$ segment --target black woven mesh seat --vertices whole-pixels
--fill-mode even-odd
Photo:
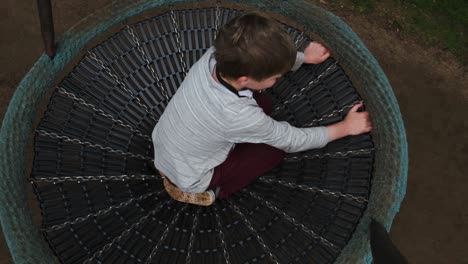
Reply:
[[[372,141],[369,135],[347,137],[329,144],[324,148],[289,155],[279,167],[268,173],[229,200],[216,201],[213,206],[205,208],[175,202],[165,193],[160,176],[151,167],[153,151],[150,135],[169,100],[184,78],[185,73],[212,44],[216,28],[240,12],[232,9],[220,8],[220,17],[216,19],[216,8],[171,11],[129,26],[90,50],[67,76],[58,83],[36,132],[34,149],[35,153],[31,179],[42,210],[44,234],[55,254],[65,263],[273,263],[332,263],[351,237],[366,207],[369,195],[374,154]],[[319,65],[305,65],[295,72],[288,73],[269,91],[274,101],[273,117],[299,127],[326,125],[342,120],[348,109],[361,100],[342,68],[333,58]],[[311,40],[303,32],[285,25],[299,48]]]

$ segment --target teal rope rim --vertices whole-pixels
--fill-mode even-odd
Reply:
[[[270,0],[244,1],[229,1],[264,9],[279,14],[306,26],[308,30],[320,36],[335,53],[335,57],[345,69],[352,69],[351,76],[361,80],[359,91],[366,101],[366,106],[373,114],[374,129],[373,134],[376,146],[376,159],[370,198],[368,207],[353,236],[338,258],[336,263],[372,263],[368,238],[368,227],[371,217],[375,218],[389,229],[405,195],[408,169],[408,152],[405,130],[399,107],[388,80],[376,60],[351,28],[335,15],[319,7],[301,0],[289,1]],[[33,223],[27,199],[26,172],[28,152],[33,133],[37,110],[49,90],[55,78],[71,60],[75,58],[88,42],[100,34],[132,17],[152,9],[174,4],[196,2],[176,0],[160,1],[141,0],[137,2],[121,2],[111,5],[88,17],[86,21],[80,22],[80,26],[93,19],[93,25],[80,29],[73,27],[64,34],[59,42],[57,54],[54,60],[50,60],[46,55],[42,55],[19,84],[7,110],[0,133],[0,150],[3,156],[0,162],[0,220],[7,243],[15,263],[52,263],[57,261],[46,243]]]

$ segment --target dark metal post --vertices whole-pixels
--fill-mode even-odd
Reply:
[[[370,239],[371,249],[373,257],[373,264],[408,264],[408,262],[404,256],[400,252],[397,247],[393,244],[384,226],[378,222],[374,219],[371,219],[370,228]]]
[[[53,20],[51,2],[50,0],[37,0],[38,9],[40,21],[42,35],[44,43],[45,48],[45,52],[49,57],[53,58],[56,53],[55,38]]]

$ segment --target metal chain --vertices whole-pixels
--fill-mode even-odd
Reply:
[[[189,240],[189,245],[188,245],[186,261],[187,264],[191,263],[191,255],[193,248],[193,244],[195,236],[195,232],[197,228],[198,222],[198,218],[201,207],[198,207],[194,218],[191,232]]]
[[[185,77],[187,73],[187,69],[185,61],[183,57],[182,49],[181,38],[179,27],[179,25],[176,19],[176,15],[174,11],[172,9],[170,12],[171,19],[173,23],[176,41],[177,43],[177,50],[178,56],[180,61],[184,76]]]
[[[178,219],[180,215],[180,213],[186,210],[187,206],[187,204],[185,204],[182,209],[180,209],[174,217],[172,221],[167,225],[165,230],[161,236],[155,247],[153,249],[145,263],[147,263],[145,264],[151,263],[152,258],[154,257],[158,249],[162,242],[166,237],[169,231],[169,230],[175,223]]]
[[[339,248],[328,240],[321,236],[317,234],[312,230],[306,227],[303,223],[299,223],[296,219],[290,216],[283,211],[281,210],[271,203],[260,197],[253,192],[252,191],[248,191],[244,189],[242,191],[249,194],[249,195],[265,204],[266,206],[275,212],[283,216],[286,220],[290,222],[297,227],[298,227],[315,239],[320,241],[323,244],[333,249],[334,250],[339,251]]]
[[[96,56],[96,54],[91,51],[88,51],[89,57],[98,63],[101,68],[102,69],[110,76],[111,76],[118,85],[131,96],[131,98],[135,100],[138,105],[145,110],[147,114],[149,114],[151,118],[155,121],[159,120],[158,119],[148,108],[148,107],[141,102],[140,98],[136,97],[132,91],[128,88],[127,87],[125,83],[121,81],[119,77],[115,74],[112,71],[109,67],[105,65],[103,61]]]
[[[332,111],[330,114],[325,115],[318,119],[314,119],[302,126],[303,127],[308,127],[313,126],[322,121],[328,118],[334,117],[340,114],[348,109],[350,109],[356,105],[364,102],[362,101],[357,101],[355,102],[354,102],[349,105],[345,106],[342,108],[341,109]]]
[[[74,94],[65,90],[64,88],[56,86],[57,90],[60,94],[61,94],[77,102],[77,103],[90,108],[95,112],[99,113],[101,115],[110,119],[113,123],[117,123],[117,124],[129,129],[131,131],[149,141],[151,141],[150,137],[146,135],[143,135],[142,132],[129,125],[118,119],[116,119],[111,115],[98,108],[92,104],[88,103],[83,99],[78,97]]]
[[[137,228],[145,221],[151,216],[156,214],[163,206],[171,200],[166,200],[157,208],[151,211],[146,215],[142,217],[139,221],[133,224],[127,229],[122,232],[119,236],[114,238],[111,242],[107,244],[98,251],[93,254],[92,257],[84,261],[83,260],[83,264],[88,264],[96,258],[102,255],[102,253],[110,249],[113,245],[114,244],[118,242],[123,238],[129,234],[131,230]]]
[[[329,74],[329,73],[337,68],[337,62],[336,62],[331,65],[323,72],[316,78],[310,81],[307,85],[300,89],[298,93],[293,94],[292,97],[285,101],[273,111],[272,115],[276,114],[279,110],[283,109],[286,105],[292,102],[297,98],[304,95],[304,91],[310,88],[320,82],[323,77]]]
[[[99,148],[99,149],[128,156],[135,158],[152,161],[154,160],[150,157],[147,157],[140,154],[136,154],[119,150],[112,149],[111,147],[105,147],[99,144],[97,144],[85,141],[81,141],[80,139],[75,138],[71,138],[67,136],[61,135],[43,130],[36,130],[36,131],[39,135],[46,136],[51,138],[60,139],[66,142],[76,143],[77,144],[95,148]]]
[[[221,20],[220,18],[221,16],[220,1],[216,1],[215,21],[215,29],[214,40],[216,40],[218,34],[220,29],[221,25],[220,26]]]
[[[136,198],[132,198],[128,200],[117,205],[113,205],[105,209],[97,211],[98,212],[88,214],[88,215],[81,217],[75,218],[75,219],[71,221],[67,221],[63,223],[46,228],[44,231],[48,232],[52,231],[56,231],[61,229],[67,226],[72,225],[83,222],[91,218],[91,217],[95,217],[104,215],[112,211],[112,210],[119,209],[126,207],[135,202],[137,202],[145,199],[151,196],[155,195],[159,195],[164,191],[161,191],[157,193],[154,192],[143,195]]]
[[[148,56],[144,50],[140,40],[129,25],[126,26],[127,30],[130,35],[132,40],[136,46],[137,49],[144,60],[145,60],[147,69],[149,70],[153,78],[155,79],[158,86],[161,90],[167,102],[170,100],[167,91],[162,84],[162,83],[155,70]]]
[[[152,180],[156,179],[158,180],[162,179],[160,175],[129,175],[123,174],[125,175],[102,175],[80,176],[74,176],[52,177],[35,177],[30,179],[31,184],[34,183],[51,183],[55,184],[61,182],[76,182],[78,183],[92,181],[98,181],[102,182],[106,181],[117,181],[140,180]]]
[[[60,195],[59,200],[63,203],[63,207],[62,211],[67,214],[61,217],[66,217],[66,219],[70,219],[72,216],[71,209],[72,207],[70,199],[67,192],[64,189],[62,184],[59,184],[57,187],[58,190]],[[70,226],[69,230],[72,234],[74,236],[70,236],[70,240],[74,238],[79,245],[81,245],[88,255],[91,254],[90,248],[89,248],[87,243],[83,243],[83,238],[82,238],[77,234],[77,230],[72,226]]]
[[[230,259],[229,255],[227,251],[227,245],[225,241],[225,238],[224,233],[222,230],[221,222],[220,217],[217,211],[217,205],[215,204],[213,208],[214,210],[216,221],[219,233],[218,233],[220,238],[223,249],[223,253],[226,263],[226,264],[230,264]]]
[[[311,155],[303,155],[299,156],[289,157],[282,159],[285,161],[300,161],[304,159],[319,159],[327,157],[346,157],[354,155],[370,154],[371,153],[376,149],[372,148],[369,148],[371,149],[363,149],[353,150],[341,152],[327,153]]]
[[[230,201],[229,202],[229,203],[236,213],[240,215],[242,217],[241,218],[248,228],[254,235],[264,250],[269,256],[272,262],[278,264],[280,264],[279,263],[276,256],[272,253],[270,249],[265,243],[263,239],[259,235],[253,227],[249,220],[246,217],[240,210],[237,206]]]
[[[302,44],[305,38],[305,36],[304,38],[305,34],[304,31],[301,31],[301,32],[295,41],[295,45],[297,50]]]
[[[340,192],[336,192],[324,189],[320,189],[316,187],[306,186],[280,180],[272,179],[259,178],[260,181],[268,183],[277,183],[290,188],[295,189],[297,188],[302,190],[309,191],[316,193],[321,193],[325,195],[332,196],[338,198],[342,197],[348,200],[355,201],[361,203],[367,203],[368,201],[366,198],[362,197],[357,197],[350,194],[344,194]]]

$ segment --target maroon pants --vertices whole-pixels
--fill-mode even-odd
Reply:
[[[236,145],[233,151],[231,151],[226,160],[221,164],[215,167],[212,179],[210,183],[209,188],[213,189],[220,186],[219,198],[223,199],[238,191],[259,177],[279,164],[286,155],[286,152],[266,144],[241,143]],[[270,98],[265,93],[254,93],[254,98],[266,114],[271,114],[272,110],[272,103]]]

